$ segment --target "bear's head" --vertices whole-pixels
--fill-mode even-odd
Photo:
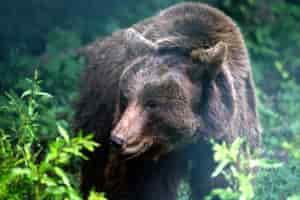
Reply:
[[[204,137],[211,132],[225,132],[231,121],[234,111],[234,94],[233,81],[226,61],[227,51],[226,43],[220,42],[209,48],[192,50],[188,52],[182,51],[178,48],[159,51],[139,57],[127,65],[120,78],[119,84],[119,94],[115,117],[115,125],[110,138],[113,144],[118,147],[121,153],[130,157],[135,157],[143,153],[155,152],[153,155],[157,156],[180,148],[195,141],[200,137]]]

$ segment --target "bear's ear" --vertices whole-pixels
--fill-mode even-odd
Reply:
[[[222,42],[219,42],[214,46],[208,49],[198,49],[192,50],[191,54],[192,59],[196,62],[202,63],[205,67],[204,71],[206,76],[211,79],[215,79],[218,74],[223,70],[223,66],[225,61],[227,57],[227,47],[226,43]],[[198,73],[196,72],[194,71],[194,73]]]
[[[201,83],[202,93],[200,103],[199,113],[201,117],[205,124],[206,133],[207,131],[212,136],[216,138],[220,138],[230,130],[232,119],[234,117],[236,108],[236,94],[234,84],[234,79],[230,70],[227,62],[226,64],[227,52],[227,45],[223,42],[219,42],[214,46],[208,49],[202,49],[192,50],[191,57],[199,63],[194,66],[192,70],[194,74],[199,74],[195,83]]]

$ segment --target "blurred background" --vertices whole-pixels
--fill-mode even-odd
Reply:
[[[39,118],[40,124],[47,124],[39,132],[41,138],[41,143],[46,143],[53,135],[58,120],[68,131],[72,115],[72,105],[77,97],[77,92],[79,73],[82,68],[82,61],[74,59],[69,52],[94,40],[98,37],[104,37],[116,30],[127,27],[143,19],[152,15],[169,6],[182,1],[178,0],[150,0],[146,1],[136,0],[112,0],[108,1],[100,0],[22,0],[1,0],[0,17],[0,105],[7,105],[8,101],[6,93],[10,91],[17,95],[29,87],[24,78],[31,78],[35,70],[39,70],[40,85],[47,93],[51,93],[54,98],[50,104],[46,103],[45,108]],[[240,27],[245,39],[251,58],[259,103],[258,107],[263,129],[263,143],[264,155],[271,159],[284,161],[284,167],[277,169],[267,170],[260,173],[257,181],[261,187],[255,188],[259,195],[256,199],[300,199],[300,65],[300,2],[295,0],[206,0],[197,2],[204,2],[219,8],[235,20]],[[0,110],[0,129],[9,135],[13,135],[12,126],[12,121],[17,121],[15,114],[7,114],[7,111]]]

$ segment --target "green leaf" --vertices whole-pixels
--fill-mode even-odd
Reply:
[[[47,185],[48,187],[57,186],[56,180],[55,179],[48,176],[49,175],[44,174],[41,179],[41,183]]]
[[[36,95],[45,97],[49,98],[53,98],[54,97],[50,94],[45,92],[37,92]]]
[[[63,182],[67,187],[71,187],[71,185],[67,176],[64,171],[60,168],[58,167],[54,167],[54,170],[56,174],[60,177]]]
[[[104,193],[98,193],[93,190],[92,189],[89,195],[88,200],[106,200]]]
[[[21,98],[23,98],[32,94],[32,90],[27,90],[23,92],[21,96]]]
[[[230,160],[226,159],[224,160],[222,160],[221,163],[219,163],[217,167],[213,173],[212,176],[213,178],[219,175],[230,162]]]
[[[70,141],[69,135],[67,131],[61,126],[58,124],[57,123],[57,127],[60,134],[64,139],[68,144]]]
[[[32,175],[32,171],[28,168],[13,168],[11,172],[13,176],[26,176],[30,177]]]

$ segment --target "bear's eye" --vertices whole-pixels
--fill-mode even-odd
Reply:
[[[148,110],[153,110],[158,108],[159,106],[158,102],[153,100],[148,100],[145,104],[145,108]]]

